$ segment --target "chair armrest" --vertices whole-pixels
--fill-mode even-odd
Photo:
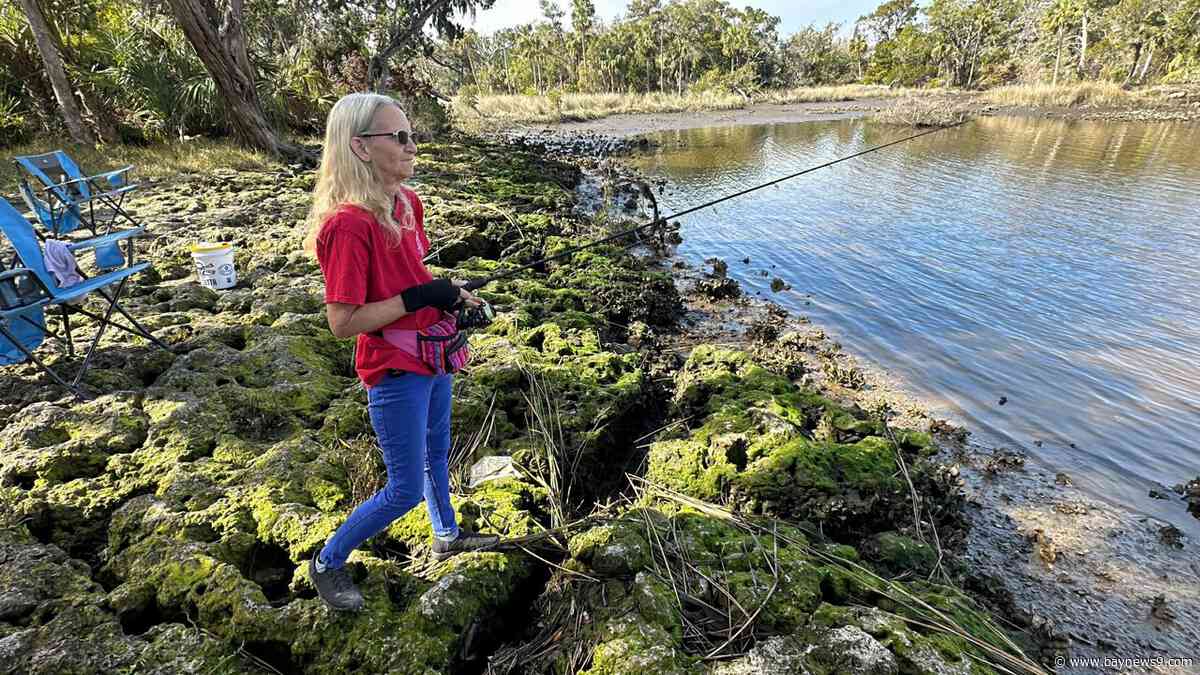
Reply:
[[[134,229],[124,230],[101,236],[75,243],[68,244],[68,249],[73,252],[79,250],[83,250],[101,247],[120,241],[128,239],[132,237],[141,236],[145,233],[145,228],[132,228]]]
[[[117,196],[137,188],[138,184],[127,185],[113,190],[108,190],[92,181],[93,177],[74,179],[44,187],[42,191],[48,195],[52,195],[58,202],[63,202],[60,191],[66,190],[69,201],[65,206],[78,206],[100,198]],[[81,183],[101,192],[85,198],[79,193],[78,187]]]
[[[126,182],[122,175],[133,169],[133,165],[129,165],[118,169],[98,174],[89,178],[94,179],[103,179],[113,186],[123,185]]]
[[[112,189],[112,187],[133,187],[125,177],[125,174],[133,170],[133,165],[122,167],[113,171],[108,171],[94,175],[88,179],[88,183],[98,187],[98,183],[102,180]]]

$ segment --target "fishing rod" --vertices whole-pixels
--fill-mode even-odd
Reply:
[[[846,161],[892,146],[924,136],[960,126],[970,120],[964,119],[950,125],[928,130],[890,142],[869,148],[853,154],[823,163],[710,201],[588,243],[573,247],[554,255],[531,262],[487,278],[469,281],[464,286],[465,290],[472,291],[488,284],[514,275],[527,269],[534,268],[594,246],[665,224],[668,220],[675,219],[708,208],[737,197]]]

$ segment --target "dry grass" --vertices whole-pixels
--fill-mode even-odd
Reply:
[[[592,120],[618,114],[657,113],[740,109],[752,104],[780,104],[847,101],[866,98],[890,98],[941,93],[945,90],[929,90],[894,88],[878,85],[845,85],[809,87],[761,92],[748,99],[740,94],[705,93],[678,95],[666,93],[628,94],[613,93],[601,94],[566,94],[559,96],[490,95],[477,97],[474,111],[469,111],[465,101],[456,99],[455,106],[460,119],[478,115],[492,121],[543,123]]]
[[[742,108],[746,103],[746,99],[738,95],[699,94],[682,96],[662,93],[638,94],[565,94],[558,98],[555,106],[555,98],[546,96],[496,95],[478,97],[475,110],[486,118],[500,121],[533,122],[585,121],[624,113],[656,113],[703,110],[720,110]],[[466,104],[457,100],[455,106],[462,108]]]
[[[858,578],[864,586],[872,588],[905,611],[894,616],[927,632],[939,633],[958,638],[970,644],[983,654],[983,658],[970,655],[1000,673],[1036,675],[1048,675],[1047,671],[1034,661],[1025,656],[1019,647],[997,626],[985,618],[973,631],[962,625],[946,612],[930,604],[900,583],[881,577],[864,565],[779,533],[777,521],[770,519],[747,519],[723,507],[692,498],[642,478],[630,475],[629,479],[637,494],[637,503],[646,504],[669,502],[727,522],[754,536],[756,540],[765,540],[768,536],[772,542],[772,557],[777,558],[777,548],[780,543],[793,547],[826,564],[839,566],[847,573]],[[729,625],[740,626],[737,633],[731,637],[743,636],[752,631],[759,612],[744,612],[744,619]],[[671,584],[682,607],[685,596],[677,582]],[[716,656],[731,643],[727,640],[719,649],[709,653],[708,658]],[[647,531],[648,539],[656,546],[653,532]],[[771,590],[767,591],[768,600],[776,585],[772,579]],[[660,555],[669,548],[658,545]],[[656,563],[662,558],[656,555]],[[685,637],[689,628],[685,625]]]
[[[984,100],[991,103],[1007,106],[1038,107],[1113,106],[1130,105],[1144,98],[1141,92],[1123,89],[1120,85],[1109,82],[1085,82],[1081,83],[1059,85],[1037,84],[1010,85],[993,89],[981,94]]]
[[[907,97],[897,101],[891,106],[873,115],[872,120],[886,124],[914,127],[945,127],[960,123],[967,117],[967,109],[964,103],[948,97],[928,98]]]
[[[345,473],[350,490],[350,505],[355,506],[364,502],[384,486],[387,479],[382,453],[373,435],[363,434],[349,440],[337,439],[325,449],[331,462]]]
[[[755,97],[755,102],[762,103],[785,104],[815,102],[838,102],[869,98],[895,98],[905,96],[911,97],[935,95],[945,93],[943,89],[894,88],[882,85],[848,84],[848,85],[807,87],[763,92]]]
[[[1090,106],[1128,107],[1137,104],[1158,104],[1167,102],[1164,93],[1152,88],[1128,90],[1112,82],[1085,82],[1053,86],[1046,84],[1008,85],[977,94],[941,88],[909,88],[856,84],[808,87],[757,92],[749,98],[736,94],[715,94],[711,93],[676,95],[660,93],[638,94],[568,94],[556,96],[492,95],[478,97],[473,110],[461,98],[454,103],[458,119],[475,123],[549,123],[598,119],[612,115],[741,109],[754,104],[785,104],[851,101],[869,99],[903,99],[900,118],[884,120],[914,126],[942,126],[949,119],[962,113],[962,101],[980,101],[997,105],[1039,108]]]
[[[174,176],[183,173],[207,173],[216,169],[261,170],[276,165],[267,155],[239,146],[234,139],[197,139],[145,145],[114,144],[95,147],[78,145],[58,139],[39,138],[31,142],[4,148],[3,155],[4,161],[0,162],[0,193],[15,193],[20,177],[11,157],[22,155],[38,154],[60,149],[64,150],[76,161],[83,171],[93,174],[129,165],[134,165],[133,179],[138,180],[153,176],[158,177]]]
[[[450,486],[451,492],[459,494],[465,492],[470,482],[471,463],[477,451],[482,447],[487,446],[495,429],[496,418],[495,403],[496,396],[494,392],[489,402],[489,407],[479,428],[475,429],[465,438],[455,437],[448,457]]]
[[[530,385],[524,396],[528,406],[527,423],[531,444],[535,451],[528,466],[518,467],[532,481],[548,493],[552,528],[559,528],[571,520],[580,506],[577,497],[580,491],[576,481],[579,474],[579,463],[585,452],[588,441],[598,436],[607,418],[607,408],[598,414],[589,432],[581,435],[578,445],[571,447],[562,426],[563,415],[559,406],[560,396],[532,369],[522,368]]]

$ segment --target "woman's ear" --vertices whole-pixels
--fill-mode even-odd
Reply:
[[[365,163],[370,163],[369,151],[364,140],[360,137],[355,136],[350,139],[350,149],[359,159]]]

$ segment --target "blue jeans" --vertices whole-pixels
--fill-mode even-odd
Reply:
[[[401,375],[389,375],[368,390],[370,418],[382,451],[388,479],[384,487],[355,509],[326,544],[319,559],[330,568],[342,567],[352,550],[425,499],[435,537],[448,540],[458,536],[458,527],[449,494],[448,457],[451,440],[450,428],[452,375],[430,376],[408,373]]]

